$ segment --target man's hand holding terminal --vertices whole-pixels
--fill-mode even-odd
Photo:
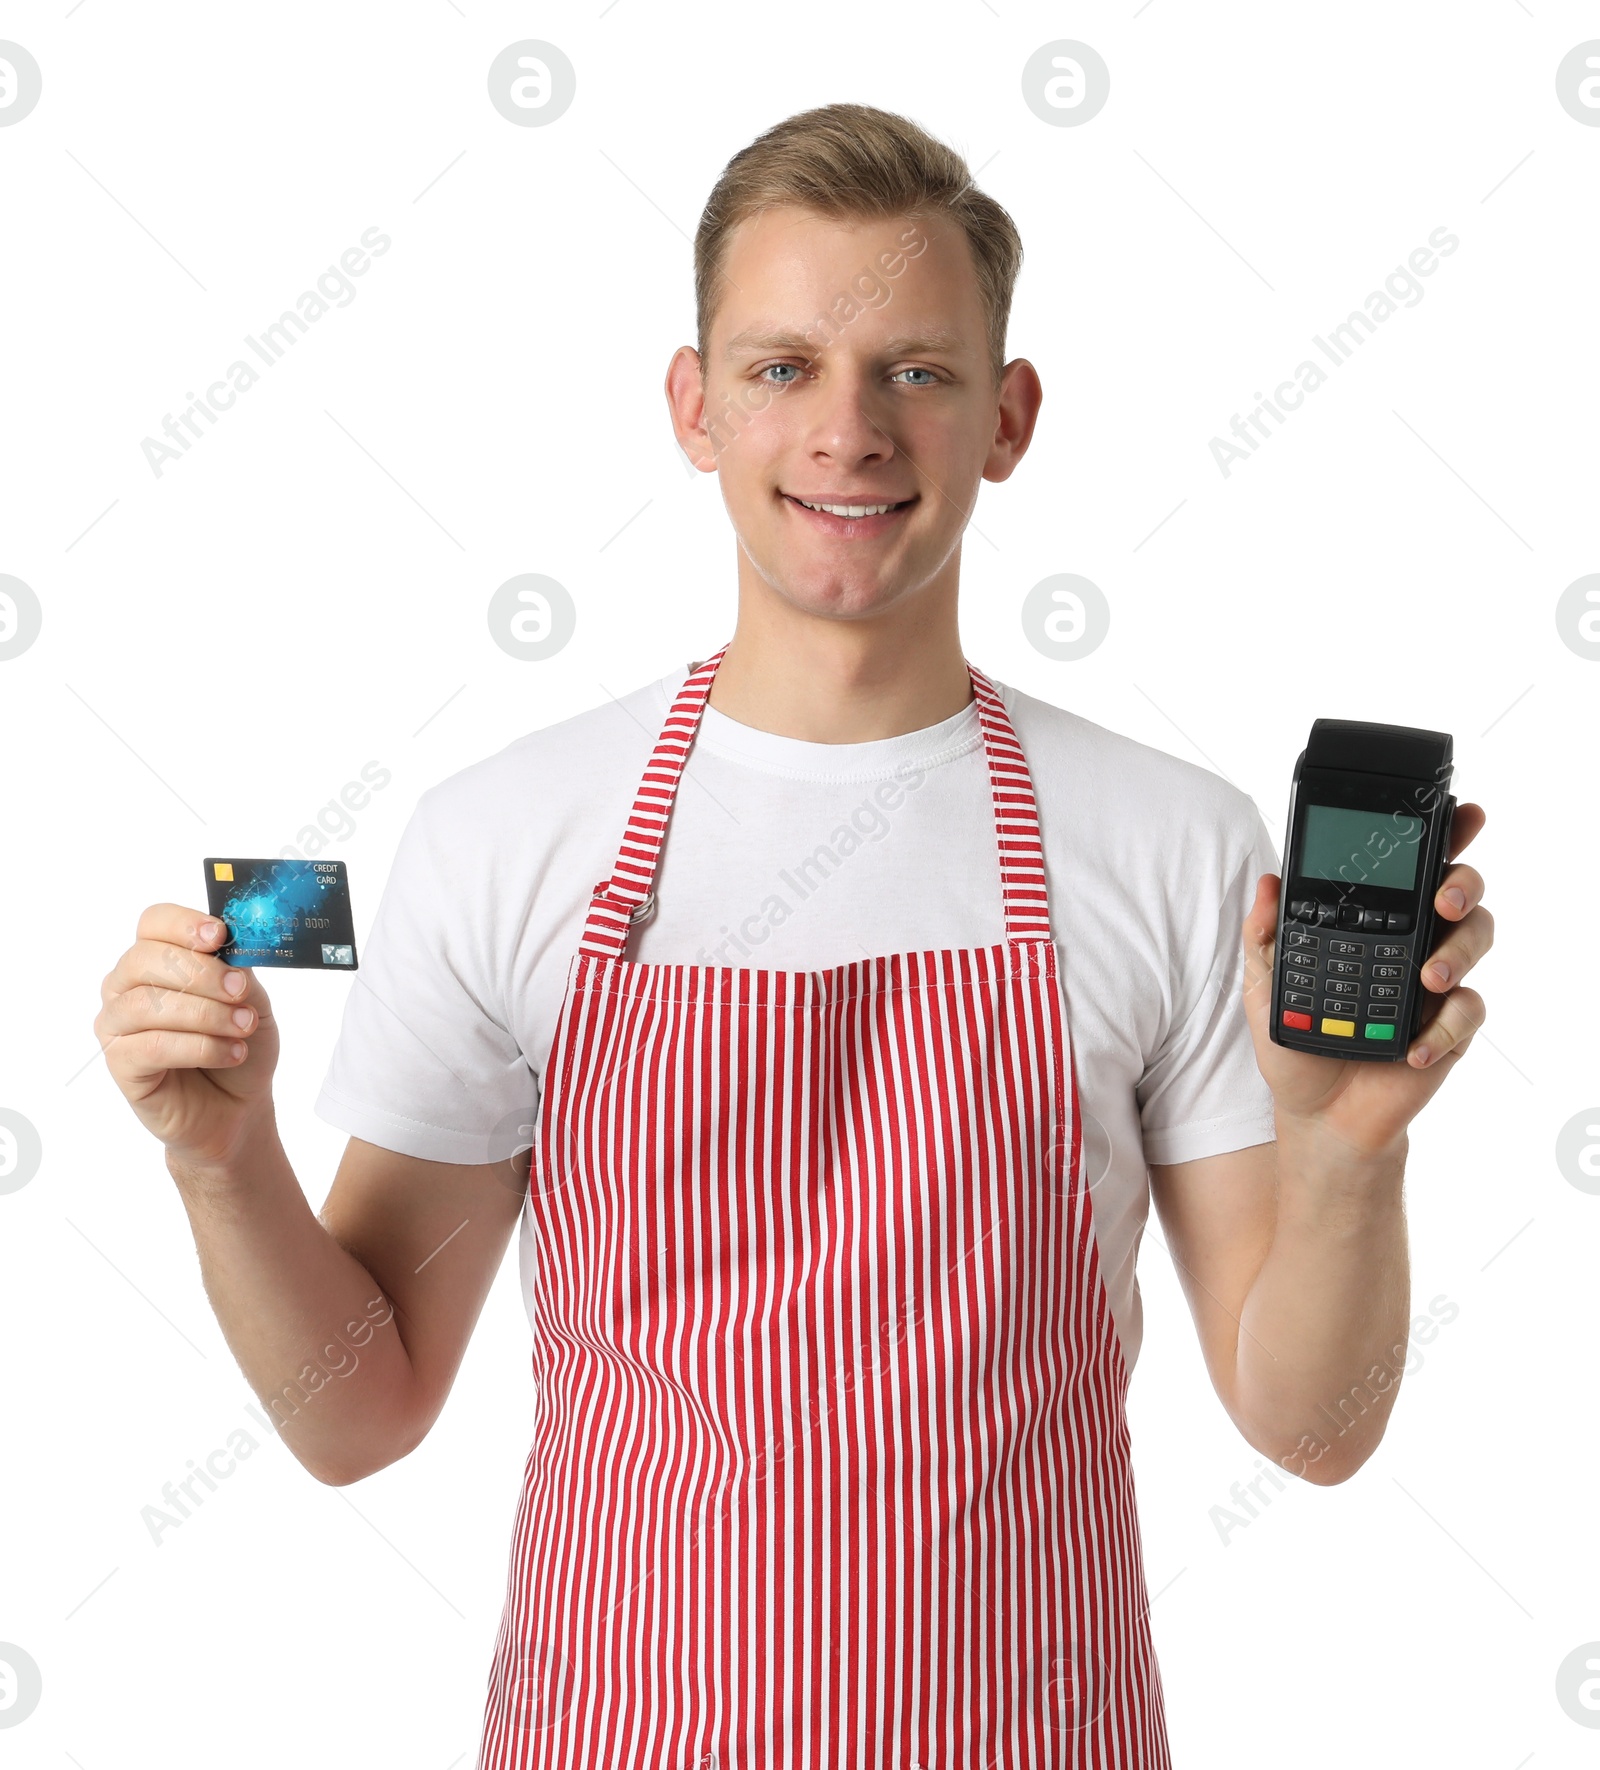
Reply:
[[[1276,1211],[1267,1254],[1239,1312],[1235,1368],[1223,1378],[1230,1411],[1247,1437],[1291,1472],[1323,1485],[1347,1478],[1377,1447],[1397,1394],[1410,1331],[1409,1262],[1402,1197],[1409,1124],[1460,1060],[1485,1018],[1484,1001],[1461,980],[1492,946],[1494,921],[1482,902],[1484,879],[1471,865],[1453,865],[1442,879],[1434,905],[1448,929],[1422,968],[1421,980],[1434,997],[1404,1061],[1359,1063],[1299,1051],[1274,1043],[1268,1034],[1280,876],[1263,874],[1242,930],[1245,966],[1244,1003],[1258,1062],[1275,1102]],[[1486,824],[1483,808],[1467,802],[1455,809],[1446,859],[1453,861]]]

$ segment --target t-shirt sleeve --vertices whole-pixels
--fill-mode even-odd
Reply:
[[[1233,838],[1225,844],[1211,890],[1195,892],[1193,921],[1177,935],[1190,943],[1187,951],[1174,952],[1176,1005],[1168,1035],[1147,1066],[1137,1091],[1146,1162],[1165,1166],[1275,1140],[1273,1097],[1259,1069],[1243,1002],[1244,967],[1241,929],[1261,874],[1279,872],[1279,856],[1254,801],[1245,796],[1245,815],[1227,822]]]
[[[538,1083],[497,1005],[492,930],[487,923],[481,876],[473,889],[469,856],[446,836],[432,788],[423,795],[402,835],[346,1004],[342,1025],[314,1110],[325,1121],[384,1148],[436,1161],[475,1164],[499,1160],[529,1140],[525,1129],[538,1095]]]

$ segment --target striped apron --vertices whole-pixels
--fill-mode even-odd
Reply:
[[[1124,1403],[1129,1376],[1101,1277],[1082,1167],[1078,1100],[1031,777],[1000,695],[969,663],[992,786],[1006,923],[1001,945],[876,956],[815,972],[628,962],[627,931],[655,910],[653,882],[682,770],[723,651],[688,674],[646,767],[611,876],[595,887],[547,1063],[531,1159],[535,1413],[485,1711],[479,1770],[1169,1770],[1161,1685],[1151,1639]]]

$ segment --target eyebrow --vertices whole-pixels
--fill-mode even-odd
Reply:
[[[881,353],[891,356],[929,352],[962,352],[966,347],[965,335],[954,328],[936,327],[896,336],[886,341]],[[776,350],[807,350],[816,348],[815,342],[802,333],[785,330],[767,330],[754,326],[736,334],[725,345],[725,354],[734,355],[749,351]],[[818,315],[819,322],[827,323],[827,315]]]

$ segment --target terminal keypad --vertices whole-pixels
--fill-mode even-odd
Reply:
[[[1312,899],[1298,899],[1289,903],[1283,940],[1287,955],[1281,1011],[1284,1024],[1302,1031],[1316,1030],[1328,1036],[1393,1040],[1411,966],[1411,941],[1393,938],[1410,933],[1410,917],[1406,912],[1378,911],[1347,904],[1335,905]],[[1348,938],[1347,930],[1366,938]]]

